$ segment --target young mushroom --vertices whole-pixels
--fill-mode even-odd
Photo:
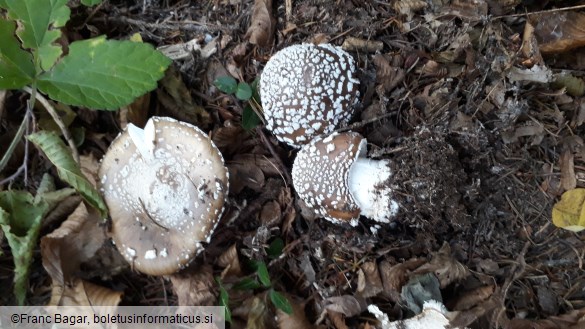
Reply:
[[[100,181],[100,191],[103,195],[109,210],[112,221],[112,237],[119,251],[135,269],[150,275],[166,275],[174,273],[187,265],[203,248],[202,243],[207,243],[222,214],[228,190],[228,173],[221,154],[206,134],[193,125],[164,117],[152,117],[143,130],[129,123],[127,129],[113,141],[102,161],[99,171]]]
[[[355,77],[356,68],[353,58],[340,48],[329,44],[302,44],[288,47],[281,50],[271,57],[261,74],[260,87],[261,100],[268,129],[281,141],[297,148],[311,141],[313,137],[324,134],[329,134],[337,127],[346,125],[354,114],[353,105],[357,102],[359,81]]]
[[[366,158],[366,139],[359,134],[354,132],[334,133],[325,138],[318,137],[300,149],[294,162],[292,171],[293,185],[300,198],[317,213],[330,221],[338,223],[350,223],[353,227],[357,224],[360,214],[367,217],[380,222],[388,222],[398,212],[398,204],[391,198],[392,190],[387,184],[392,175],[388,160],[374,160]]]

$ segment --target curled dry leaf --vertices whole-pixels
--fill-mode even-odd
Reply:
[[[358,273],[358,286],[357,291],[362,297],[367,298],[375,296],[382,292],[384,289],[382,282],[377,264],[374,262],[365,262]]]
[[[173,290],[178,299],[179,306],[211,306],[216,305],[216,295],[215,290],[216,284],[214,280],[212,267],[208,266],[202,266],[197,268],[191,267],[170,276],[171,281],[173,285]]]
[[[387,261],[382,261],[379,266],[379,270],[383,285],[384,293],[388,295],[392,301],[397,302],[400,300],[400,292],[403,286],[408,280],[411,271],[417,268],[427,261],[420,259],[411,259],[403,263],[392,265]]]
[[[393,58],[392,63],[383,55],[378,54],[373,57],[373,62],[376,67],[376,78],[377,82],[382,84],[383,92],[387,92],[393,90],[397,85],[403,81],[406,75],[405,70],[400,67],[402,61],[401,57],[397,56]]]
[[[539,43],[540,51],[544,54],[556,54],[565,52],[585,45],[585,14],[580,12],[572,11],[559,11],[538,15],[534,15],[530,17],[535,26],[535,35]]]
[[[157,88],[157,95],[160,102],[169,112],[174,117],[179,120],[195,124],[203,127],[207,126],[211,122],[211,118],[209,114],[205,109],[194,102],[189,90],[184,82],[180,72],[171,65],[167,70],[164,77],[159,82],[161,88]],[[143,127],[143,124],[138,127]]]
[[[55,286],[53,286],[52,296],[48,306],[116,306],[120,303],[123,293],[99,286],[90,282],[75,278],[62,290]]]
[[[345,315],[346,317],[350,317],[358,315],[368,308],[364,298],[355,297],[351,295],[343,295],[339,296],[330,297],[325,300],[325,309]]]
[[[99,215],[95,212],[89,213],[84,203],[80,203],[78,207],[60,227],[51,233],[41,239],[41,252],[43,265],[52,280],[53,288],[53,294],[51,300],[54,305],[59,304],[59,300],[65,296],[74,296],[76,292],[70,290],[72,286],[71,283],[76,280],[75,275],[82,263],[90,259],[106,241],[106,235],[104,229],[100,226],[101,220]]]
[[[379,41],[363,39],[353,37],[349,37],[345,39],[342,45],[342,49],[348,51],[357,51],[361,52],[374,53],[382,51],[384,45],[383,42]]]
[[[413,14],[415,12],[425,8],[428,6],[427,2],[422,0],[400,0],[395,2],[393,6],[394,10],[401,14],[405,15],[410,18]]]
[[[462,296],[458,297],[457,301],[453,304],[452,309],[457,311],[468,310],[474,307],[491,297],[495,290],[494,284],[489,286],[483,286],[466,292]]]
[[[237,250],[237,244],[233,244],[230,248],[221,254],[218,260],[218,265],[224,269],[222,273],[222,278],[228,276],[234,276],[239,277],[242,273]]]
[[[439,280],[441,288],[445,288],[449,284],[463,279],[469,275],[468,269],[451,255],[451,249],[448,243],[445,243],[438,252],[434,253],[430,262],[420,267],[414,271],[415,275],[427,273],[431,272],[435,274]]]
[[[277,321],[279,329],[312,329],[317,328],[307,319],[306,314],[304,309],[305,305],[301,303],[295,301],[287,295],[288,300],[289,300],[293,310],[293,314],[288,314],[279,309],[276,309]]]
[[[272,0],[255,0],[252,15],[251,23],[246,34],[246,38],[248,38],[251,43],[263,47],[269,46],[272,42],[273,36],[274,35],[275,21],[272,15]]]

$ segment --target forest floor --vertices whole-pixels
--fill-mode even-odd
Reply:
[[[585,235],[553,226],[550,212],[564,191],[585,186],[584,97],[585,41],[585,15],[577,10],[555,10],[578,5],[583,1],[462,0],[394,1],[322,0],[270,1],[235,0],[190,1],[154,0],[135,1],[109,0],[93,8],[75,6],[65,31],[67,42],[99,35],[124,39],[135,33],[156,47],[188,43],[196,48],[174,62],[157,90],[115,113],[77,108],[69,129],[85,133],[79,149],[86,170],[93,172],[113,139],[129,121],[142,126],[150,116],[170,116],[196,125],[208,132],[222,153],[230,172],[230,191],[225,214],[205,251],[185,270],[168,278],[146,276],[131,270],[107,237],[107,225],[85,228],[61,239],[50,235],[65,219],[92,217],[78,208],[79,198],[66,199],[43,225],[29,280],[28,304],[78,303],[85,298],[126,305],[219,305],[220,289],[228,294],[233,328],[373,328],[379,324],[366,307],[374,304],[393,321],[411,317],[425,298],[441,299],[453,326],[476,328],[582,328],[585,324]],[[358,112],[350,126],[367,138],[369,156],[393,161],[395,198],[401,209],[390,224],[380,224],[364,218],[356,227],[337,225],[311,215],[299,202],[288,176],[296,151],[275,139],[268,131],[242,128],[244,103],[219,91],[213,81],[226,74],[251,84],[259,76],[268,59],[281,48],[299,43],[331,43],[347,50],[357,62],[360,93]],[[0,145],[7,145],[22,120],[25,103],[21,92],[0,93]],[[43,155],[32,149],[28,157],[28,181],[19,178],[11,184],[34,192],[49,165]],[[1,237],[0,288],[11,287],[13,268],[9,246]],[[263,280],[250,264],[266,263],[271,285],[236,289],[237,283]],[[1,178],[10,176],[21,164],[25,148],[21,145]],[[294,313],[283,312],[285,305],[269,300],[270,289],[283,293]],[[0,294],[0,305],[15,302],[9,294]],[[80,257],[72,269],[66,257]],[[56,282],[67,288],[56,292]],[[67,249],[75,250],[78,256],[63,252]]]

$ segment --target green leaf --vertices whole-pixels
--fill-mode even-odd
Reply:
[[[46,70],[50,69],[62,53],[61,47],[53,43],[62,35],[59,28],[64,27],[70,16],[70,10],[67,6],[67,0],[1,0],[0,6],[8,10],[8,16],[14,20],[18,21],[20,27],[16,33],[21,40],[24,48],[32,49],[40,61],[42,70]]]
[[[224,306],[225,308],[225,320],[229,323],[233,322],[232,321],[231,316],[231,311],[229,307],[229,295],[227,291],[223,285],[220,277],[216,277],[215,279],[219,286],[220,293],[219,300],[219,306]]]
[[[260,281],[265,287],[269,287],[271,286],[271,282],[266,263],[262,262],[258,262],[257,273],[258,277]]]
[[[45,153],[47,157],[56,167],[58,174],[61,179],[69,184],[78,191],[83,198],[91,205],[100,211],[100,215],[104,218],[107,214],[107,208],[102,198],[94,187],[82,173],[79,167],[71,155],[68,149],[56,133],[52,132],[41,131],[26,137]]]
[[[270,257],[274,259],[280,257],[280,255],[282,255],[284,247],[284,242],[281,238],[277,237],[271,242],[269,246],[266,250],[267,255]]]
[[[292,306],[289,301],[284,295],[273,289],[270,289],[268,294],[269,294],[270,299],[274,306],[284,312],[290,315],[294,312]]]
[[[257,289],[261,287],[261,285],[257,280],[250,278],[244,278],[234,285],[233,288],[239,290],[253,290]]]
[[[246,130],[251,130],[255,128],[260,123],[260,119],[250,105],[247,105],[244,109],[242,115],[242,127]]]
[[[244,82],[242,82],[237,85],[236,93],[235,94],[238,99],[243,100],[245,101],[250,99],[251,98],[253,93],[252,89],[250,85]]]
[[[221,91],[225,93],[230,95],[235,93],[238,85],[236,80],[233,77],[229,76],[221,76],[223,77],[219,77],[214,81],[214,85]]]
[[[101,0],[81,0],[81,3],[86,6],[93,6],[101,3],[103,1]]]
[[[11,250],[15,267],[14,272],[14,292],[18,304],[23,306],[25,301],[28,283],[28,277],[30,266],[32,262],[33,250],[36,245],[42,219],[50,207],[44,202],[34,202],[33,196],[27,192],[19,191],[4,191],[0,193],[0,226],[5,235]]]
[[[71,105],[83,106],[95,109],[103,109],[114,110],[122,106],[128,105],[138,97],[156,88],[158,80],[162,78],[171,60],[157,51],[149,44],[128,41],[106,40],[102,37],[74,42],[70,46],[70,52],[49,72],[45,72],[39,77],[38,88],[55,100]]]
[[[0,18],[0,89],[19,89],[30,83],[35,74],[35,70],[32,60],[32,55],[20,48],[20,44],[15,35],[16,26],[14,22],[4,20]]]

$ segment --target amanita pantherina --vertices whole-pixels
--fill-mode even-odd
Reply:
[[[206,134],[195,126],[166,117],[152,117],[143,130],[131,124],[112,143],[103,159],[99,173],[101,179],[100,188],[110,211],[113,239],[119,251],[137,270],[150,275],[165,275],[174,273],[185,266],[203,249],[202,244],[208,241],[223,211],[225,199],[228,192],[228,172],[219,151]]]
[[[366,158],[366,147],[367,141],[360,134],[353,132],[335,133],[327,137],[318,137],[300,149],[294,162],[292,171],[293,185],[300,198],[318,214],[333,222],[348,222],[353,226],[357,225],[360,214],[380,222],[388,222],[398,209],[398,204],[391,199],[392,189],[386,184],[392,174],[386,159],[378,161]]]
[[[331,133],[336,127],[346,125],[353,115],[353,105],[357,102],[359,81],[355,78],[355,64],[353,58],[340,48],[327,44],[316,45],[310,44],[302,44],[288,47],[281,50],[271,57],[261,74],[260,89],[262,104],[268,128],[280,141],[285,142],[294,147],[298,147],[309,142],[315,136]]]

